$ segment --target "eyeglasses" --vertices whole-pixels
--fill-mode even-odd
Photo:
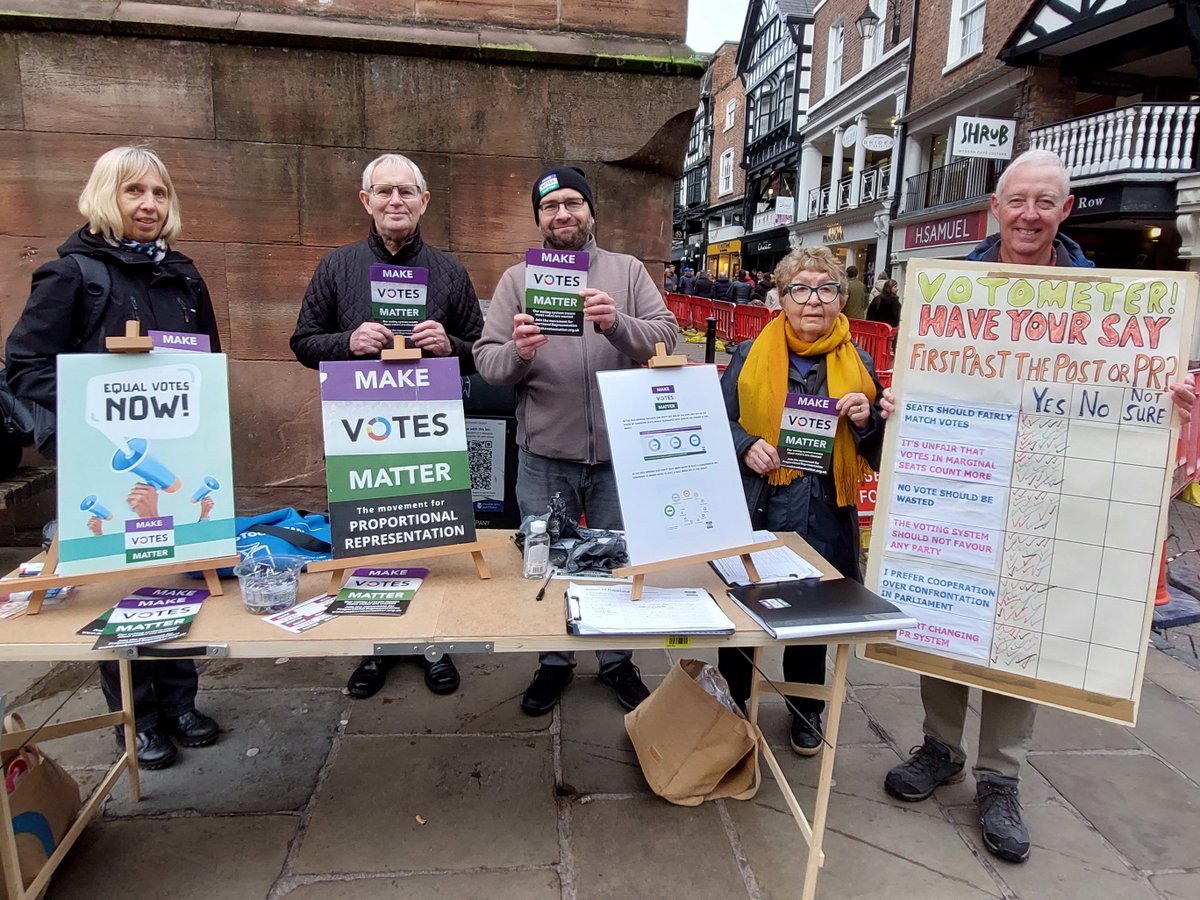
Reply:
[[[569,212],[573,213],[578,212],[583,209],[587,202],[584,198],[572,198],[561,202],[549,201],[545,201],[538,206],[541,213],[551,216],[556,215],[561,208],[565,207]]]
[[[390,200],[394,193],[398,192],[401,199],[405,201],[417,200],[423,193],[422,189],[416,184],[403,184],[399,185],[381,184],[372,184],[368,192],[373,199],[384,201]]]
[[[829,304],[834,302],[839,298],[841,291],[841,284],[834,282],[828,282],[815,287],[797,283],[789,285],[786,290],[787,296],[796,303],[803,305],[807,303],[814,293],[822,304]]]

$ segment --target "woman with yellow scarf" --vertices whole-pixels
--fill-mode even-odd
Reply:
[[[742,464],[743,485],[754,528],[797,532],[845,577],[860,580],[857,502],[860,481],[880,463],[884,425],[878,401],[883,396],[870,356],[851,342],[847,317],[841,313],[847,301],[848,279],[843,265],[827,248],[819,247],[794,250],[778,266],[774,275],[782,310],[751,344],[739,344],[721,381],[736,452]],[[836,398],[837,424],[828,474],[782,467],[778,446],[784,409],[788,393]],[[802,756],[815,756],[822,744],[821,723],[822,701],[792,697],[791,748]],[[786,681],[824,684],[826,648],[822,645],[785,647],[782,668]],[[751,669],[748,657],[737,648],[720,650],[720,667],[729,682],[734,698],[743,703],[749,696]]]

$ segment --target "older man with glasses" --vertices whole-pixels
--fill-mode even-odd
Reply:
[[[385,154],[371,161],[364,170],[359,198],[371,221],[366,239],[330,251],[319,263],[303,299],[291,347],[299,362],[316,369],[321,361],[377,358],[382,350],[392,345],[396,333],[409,327],[381,322],[374,315],[371,298],[371,268],[375,263],[426,270],[428,280],[423,321],[411,323],[410,342],[426,356],[457,356],[463,375],[475,372],[471,347],[482,331],[483,318],[475,290],[466,269],[453,257],[424,243],[418,225],[431,200],[425,179],[416,163],[400,154]],[[397,657],[365,657],[352,675],[346,687],[353,697],[372,697],[384,684],[387,672]],[[459,685],[459,675],[448,654],[433,663],[420,656],[428,689],[437,694],[453,693]]]

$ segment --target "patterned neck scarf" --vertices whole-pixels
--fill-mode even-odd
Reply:
[[[121,239],[118,245],[121,249],[146,256],[156,263],[164,259],[168,251],[165,242],[161,239],[149,242],[140,242],[130,239]]]

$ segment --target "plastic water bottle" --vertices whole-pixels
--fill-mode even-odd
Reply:
[[[526,579],[537,579],[544,578],[547,574],[549,567],[550,535],[546,532],[546,521],[536,520],[530,524],[530,533],[525,540],[523,563],[523,574]]]

